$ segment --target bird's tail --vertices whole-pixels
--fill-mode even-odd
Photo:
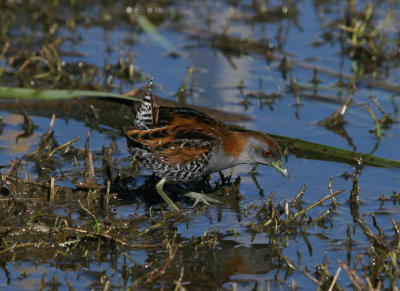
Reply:
[[[144,97],[138,111],[136,112],[136,116],[133,125],[139,128],[144,129],[149,129],[150,127],[153,123],[153,108],[152,93],[151,89],[153,82],[153,77],[151,77],[149,84]]]

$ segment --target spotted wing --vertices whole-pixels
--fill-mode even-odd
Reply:
[[[185,108],[175,108],[161,107],[156,110],[155,124],[156,128],[144,130],[130,126],[124,127],[125,134],[132,145],[146,150],[154,154],[158,161],[171,165],[177,164],[182,165],[189,165],[207,157],[218,144],[217,126],[217,122],[201,112]]]
[[[182,137],[179,136],[188,133],[184,128],[179,128],[178,136],[172,136],[170,132],[176,133],[176,130],[172,127],[159,128],[147,130],[141,130],[134,127],[125,127],[124,129],[127,136],[131,142],[131,146],[143,149],[153,154],[158,161],[170,165],[178,164],[181,165],[188,165],[209,155],[216,143],[215,137],[206,132],[199,130],[190,130],[190,136]]]

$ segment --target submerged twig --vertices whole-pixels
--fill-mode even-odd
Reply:
[[[55,193],[54,186],[55,178],[53,177],[50,178],[49,188],[48,201],[51,202],[54,200]]]
[[[189,78],[192,74],[194,71],[194,66],[190,66],[188,69],[188,71],[176,95],[177,95],[177,99],[181,102],[186,103],[186,94],[187,82]]]
[[[323,214],[320,215],[320,216],[313,220],[308,222],[306,226],[303,231],[305,232],[311,225],[315,224],[321,220],[327,215],[331,213],[331,211],[332,210],[328,209],[326,210],[325,210]],[[324,226],[323,228],[328,229],[330,229]]]
[[[29,153],[25,156],[27,157],[31,157],[37,155],[41,155],[46,156],[47,154],[48,153],[44,151],[48,148],[47,147],[48,143],[50,143],[52,139],[54,132],[53,130],[52,132],[52,127],[53,127],[56,115],[54,114],[53,114],[51,119],[49,125],[48,131],[41,136],[40,141],[35,149],[32,153]]]
[[[350,94],[344,104],[341,106],[339,108],[336,112],[329,117],[317,123],[320,125],[324,126],[328,128],[331,128],[343,126],[344,122],[344,117],[347,112],[348,108],[349,105],[352,100],[354,94]]]
[[[374,147],[369,154],[371,155],[378,149],[380,142],[381,136],[381,132],[380,125],[379,121],[373,112],[368,105],[365,105],[364,107],[369,113],[375,122],[376,130],[376,136],[377,138],[376,143]]]
[[[308,185],[306,184],[305,183],[303,187],[297,195],[292,204],[294,206],[299,205],[301,202],[301,200],[305,193],[305,191]]]
[[[20,134],[16,137],[16,142],[18,142],[19,138],[24,137],[28,137],[32,135],[33,134],[33,130],[34,124],[32,120],[28,115],[24,108],[22,106],[18,99],[16,97],[16,102],[20,110],[20,111],[24,118],[24,133]]]
[[[339,264],[338,268],[334,277],[328,290],[328,291],[332,291],[335,286],[337,279],[341,271],[341,264]]]
[[[86,179],[89,185],[93,185],[94,183],[95,176],[93,163],[92,156],[92,155],[89,148],[89,141],[91,133],[91,130],[90,130],[87,135],[87,137],[85,145],[85,167]]]
[[[79,136],[65,143],[64,144],[57,147],[49,153],[49,157],[52,157],[57,151],[69,146],[74,143],[80,139],[80,137]]]
[[[95,226],[97,234],[98,233],[100,233],[100,228],[99,221],[95,215],[88,209],[84,206],[83,205],[80,199],[78,199],[78,202],[80,206],[88,215],[92,217],[95,222]]]
[[[120,239],[110,234],[99,232],[101,233],[94,233],[90,231],[78,228],[65,227],[64,230],[69,231],[71,231],[77,233],[82,233],[89,237],[99,237],[114,241],[122,245],[125,245],[134,248],[141,248],[156,247],[156,245],[152,244],[134,244]]]
[[[48,132],[50,135],[50,131],[51,132],[55,121],[56,115],[54,114],[53,113],[49,124]]]
[[[333,178],[331,175],[328,185],[328,189],[330,193],[333,193],[332,187],[333,183]],[[337,205],[337,202],[335,197],[332,197],[332,202],[334,210],[335,209]]]
[[[294,219],[301,215],[305,214],[308,211],[316,206],[333,197],[334,197],[344,191],[344,189],[340,189],[324,197],[317,202],[300,211],[295,214],[294,215],[291,219]]]
[[[376,135],[378,140],[378,142],[381,137],[381,133],[379,121],[373,112],[368,105],[365,105],[364,107],[369,113],[375,122],[376,128]]]

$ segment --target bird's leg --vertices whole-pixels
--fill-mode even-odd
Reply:
[[[172,210],[177,211],[177,212],[180,211],[178,207],[175,204],[168,196],[165,192],[164,193],[163,187],[167,180],[164,178],[162,178],[156,185],[156,189],[159,194],[164,200]]]
[[[217,200],[209,197],[203,194],[196,192],[190,192],[183,195],[185,196],[196,200],[194,204],[193,203],[193,207],[197,205],[200,201],[201,202],[207,205],[210,205],[209,202],[214,203],[219,203],[221,202]]]
[[[163,177],[156,185],[156,189],[159,194],[173,211],[180,211],[178,207],[175,204],[168,196],[165,192],[164,193],[163,187],[167,180]],[[219,203],[221,202],[217,200],[209,197],[203,194],[196,192],[190,192],[183,195],[185,196],[196,200],[193,206],[195,206],[200,202],[201,202],[207,205],[210,205],[210,203]]]

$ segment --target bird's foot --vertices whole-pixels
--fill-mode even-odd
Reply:
[[[219,203],[221,202],[217,200],[209,197],[203,194],[196,192],[190,192],[183,195],[185,196],[196,200],[194,204],[193,203],[193,207],[197,205],[200,201],[201,202],[207,205],[212,206],[210,203]],[[156,188],[159,194],[173,211],[180,211],[179,209],[163,190],[163,187],[166,181],[167,180],[163,178],[157,183]]]
[[[217,200],[209,197],[203,194],[196,192],[190,192],[183,195],[185,196],[196,200],[194,204],[193,203],[193,207],[197,205],[200,201],[201,202],[207,205],[211,206],[210,203],[219,203],[221,202]]]

